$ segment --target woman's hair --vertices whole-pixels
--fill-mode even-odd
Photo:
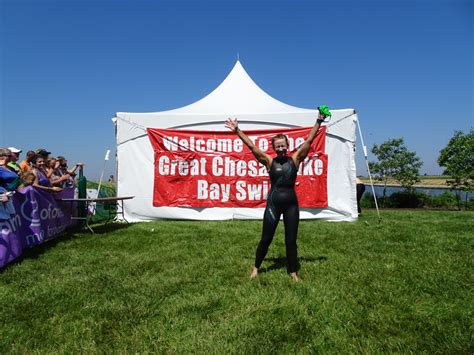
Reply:
[[[45,157],[41,155],[36,155],[32,158],[31,162],[35,165],[36,164],[38,159],[43,159],[45,162],[46,163]]]
[[[34,173],[30,171],[26,171],[28,172],[24,172],[21,174],[22,186],[20,187],[24,187],[28,186],[33,185],[34,182],[36,177]]]
[[[48,167],[53,167],[54,169],[54,165],[52,166],[51,165],[54,161],[54,163],[58,160],[54,157],[50,157],[47,161],[47,165]]]
[[[279,134],[275,135],[272,139],[272,146],[274,150],[275,148],[274,142],[278,139],[285,139],[287,146],[289,145],[288,139],[286,135],[282,134]]]
[[[0,148],[0,157],[10,156],[11,152],[9,149],[5,148]]]

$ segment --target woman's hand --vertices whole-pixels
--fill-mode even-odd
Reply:
[[[317,121],[316,119],[317,123],[319,123],[320,124],[324,122],[326,117],[323,114],[319,113],[318,116]]]
[[[51,187],[50,190],[54,192],[58,192],[62,191],[62,188],[58,187],[54,186],[56,187]]]
[[[225,127],[229,129],[234,132],[236,132],[238,128],[238,123],[237,118],[231,119],[233,118],[228,118],[225,123]]]

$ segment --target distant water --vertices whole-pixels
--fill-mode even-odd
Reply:
[[[441,195],[446,192],[449,192],[454,195],[454,191],[452,191],[448,188],[442,188],[420,187],[416,187],[415,190],[422,193],[426,194],[430,196],[437,196]],[[397,186],[387,186],[386,196],[390,196],[392,194],[396,192],[400,192],[405,190],[404,188]],[[374,185],[375,193],[377,197],[383,197],[383,186],[378,185]],[[370,184],[366,184],[365,193],[372,193],[372,189]],[[474,192],[468,192],[468,198],[474,198]],[[461,199],[466,199],[466,192],[461,192]]]

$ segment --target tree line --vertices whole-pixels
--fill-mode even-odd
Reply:
[[[419,176],[419,170],[423,164],[420,158],[413,152],[409,151],[404,142],[403,138],[397,139],[390,139],[379,145],[374,144],[371,151],[378,160],[375,162],[369,162],[369,167],[375,179],[384,183],[383,196],[382,198],[385,202],[386,196],[387,181],[391,178],[395,180],[410,193],[414,191],[414,184],[420,181]],[[446,182],[455,193],[459,209],[461,206],[461,192],[471,192],[474,188],[474,128],[471,128],[469,132],[455,131],[453,136],[445,147],[441,150],[437,161],[440,167],[444,168],[443,175],[449,176]]]

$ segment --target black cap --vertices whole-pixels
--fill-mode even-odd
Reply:
[[[38,155],[45,156],[50,154],[52,153],[43,148],[39,148],[36,150],[36,154]]]

